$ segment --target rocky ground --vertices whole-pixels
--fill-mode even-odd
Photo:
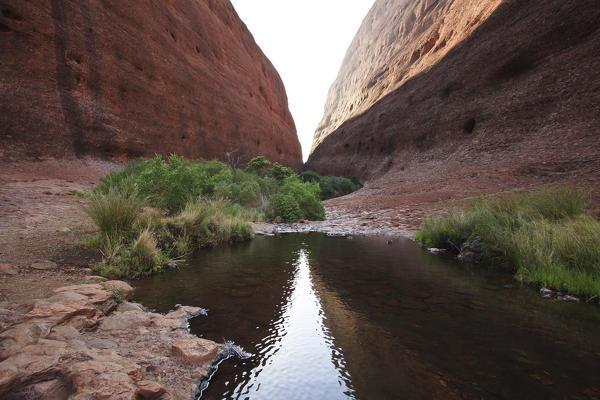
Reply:
[[[199,339],[187,332],[187,319],[202,312],[200,308],[182,307],[166,316],[144,311],[138,304],[118,301],[133,297],[133,290],[127,283],[90,276],[89,264],[95,256],[72,244],[96,230],[83,209],[84,201],[79,192],[89,189],[106,173],[119,168],[118,164],[99,161],[47,161],[3,165],[0,174],[0,399],[88,399],[92,398],[133,399],[137,398],[190,399],[196,394],[199,385],[218,355],[219,349],[215,343]]]
[[[122,287],[124,296],[130,296],[130,286],[119,282],[105,282],[101,277],[92,277],[89,265],[99,255],[87,253],[84,247],[72,244],[96,231],[83,208],[85,202],[80,192],[90,189],[105,173],[119,168],[119,164],[99,161],[65,161],[48,160],[3,165],[0,171],[0,361],[0,398],[95,398],[105,396],[109,398],[192,398],[219,350],[214,343],[203,341],[187,333],[187,318],[202,311],[197,308],[184,307],[165,316],[145,311],[134,303],[116,303],[122,297],[113,290]],[[477,195],[515,187],[517,182],[506,181],[501,184],[491,179],[474,178],[468,185],[448,175],[436,179],[430,170],[425,181],[422,176],[396,177],[399,182],[372,182],[359,192],[324,202],[328,220],[286,224],[253,224],[257,234],[271,234],[279,232],[320,231],[335,235],[356,234],[412,237],[417,230],[424,215],[458,207]],[[597,214],[599,201],[594,191],[591,213]],[[539,185],[532,181],[520,186],[527,190]],[[586,185],[595,188],[595,180]]]
[[[46,160],[3,164],[0,173],[0,398],[82,399],[95,398],[130,399],[134,398],[191,399],[220,351],[215,343],[196,338],[187,332],[187,318],[202,312],[200,308],[184,307],[165,315],[148,312],[135,303],[117,302],[132,295],[132,288],[124,282],[110,281],[91,275],[90,263],[99,257],[74,244],[96,231],[84,210],[85,201],[81,194],[98,183],[100,177],[119,168],[119,164],[94,160]],[[404,235],[415,229],[395,211],[383,212],[361,211],[348,214],[345,208],[327,205],[328,221],[289,225],[257,224],[254,229],[259,233],[292,230],[317,230],[337,234],[354,233]]]

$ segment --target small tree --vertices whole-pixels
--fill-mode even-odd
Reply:
[[[246,172],[260,174],[258,175],[263,175],[266,170],[271,166],[271,162],[265,159],[264,156],[258,156],[253,158],[249,161],[245,170]]]

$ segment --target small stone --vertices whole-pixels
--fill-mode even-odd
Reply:
[[[144,398],[151,398],[162,394],[166,392],[166,388],[158,383],[151,381],[142,380],[142,381],[135,382],[138,388],[137,394]]]
[[[62,227],[58,229],[58,232],[61,233],[66,234],[72,231],[71,230],[71,229],[67,227]]]
[[[549,289],[545,288],[541,288],[540,290],[540,294],[544,296],[546,295],[550,295],[553,294],[553,291]]]
[[[186,364],[198,364],[206,362],[212,362],[216,357],[218,353],[218,346],[213,342],[205,339],[195,338],[181,339],[173,345],[172,348],[173,352],[183,360]]]
[[[134,294],[134,289],[130,285],[125,282],[116,280],[107,281],[102,283],[103,289],[115,292],[119,292],[122,297],[126,299],[132,299]]]
[[[574,302],[578,302],[581,300],[578,298],[573,296],[567,295],[563,295],[565,296],[557,296],[556,300],[559,301]]]
[[[436,254],[441,253],[446,251],[446,249],[438,248],[428,248],[427,250],[433,254]]]
[[[19,268],[16,266],[9,264],[0,264],[0,275],[15,275],[19,273]]]
[[[512,289],[513,287],[513,285],[509,284],[502,286],[507,289]]]
[[[57,267],[57,263],[47,260],[36,260],[31,264],[31,268],[38,270],[46,270],[53,269]]]

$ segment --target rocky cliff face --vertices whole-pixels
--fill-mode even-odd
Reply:
[[[0,125],[2,129],[0,140],[5,155],[26,157],[99,155],[128,158],[174,152],[190,157],[223,158],[227,151],[246,159],[259,154],[297,168],[301,162],[301,151],[282,82],[275,69],[259,48],[228,0],[115,1],[0,0]]]
[[[376,0],[349,49],[337,79],[330,90],[323,119],[315,134],[313,148],[307,166],[321,172],[355,175],[371,182],[384,177],[398,191],[411,184],[410,190],[428,190],[437,177],[455,178],[454,183],[464,185],[467,181],[478,189],[498,189],[505,185],[517,185],[582,179],[597,184],[600,177],[600,80],[597,73],[600,62],[600,9],[596,0],[531,2],[516,0]]]

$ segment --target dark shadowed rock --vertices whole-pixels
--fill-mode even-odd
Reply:
[[[597,72],[600,61],[600,9],[596,0],[569,2],[554,0],[539,2],[487,0],[421,0],[397,1],[377,0],[364,21],[349,49],[338,76],[329,93],[323,118],[316,132],[308,167],[322,173],[357,176],[373,183],[372,188],[393,196],[410,189],[420,193],[440,188],[438,177],[464,185],[469,181],[473,190],[562,181],[589,182],[597,185],[600,174],[600,83]]]
[[[0,122],[0,146],[4,154],[16,157],[54,157],[90,155],[126,158],[174,152],[188,157],[225,158],[229,151],[234,162],[240,155],[242,162],[258,154],[295,168],[301,165],[301,150],[282,81],[274,67],[262,52],[228,0],[124,1],[111,0],[102,2],[18,0],[3,3],[0,18]]]

